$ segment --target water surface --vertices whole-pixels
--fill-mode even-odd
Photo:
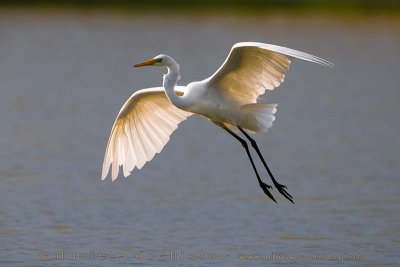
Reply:
[[[234,15],[130,14],[118,15],[98,12],[20,11],[1,10],[0,15],[0,207],[0,262],[5,265],[79,265],[108,266],[114,263],[156,265],[201,265],[216,263],[226,266],[273,263],[288,265],[355,264],[394,265],[398,262],[400,221],[399,214],[399,105],[400,19],[381,16],[360,18],[274,15],[238,17]],[[132,69],[132,65],[161,53],[174,57],[182,68],[182,84],[209,76],[221,65],[232,45],[239,41],[258,41],[287,46],[317,55],[335,63],[334,70],[302,61],[294,61],[283,85],[260,100],[279,103],[274,126],[268,134],[258,134],[255,138],[278,181],[286,185],[297,203],[293,205],[273,191],[279,205],[264,197],[242,147],[235,140],[205,119],[194,116],[180,125],[163,151],[141,170],[135,170],[129,178],[120,177],[116,182],[100,181],[101,167],[109,131],[122,104],[137,89],[161,85],[163,70],[154,68]],[[258,160],[257,165],[265,181],[269,179]],[[241,255],[259,256],[260,259],[240,259]]]

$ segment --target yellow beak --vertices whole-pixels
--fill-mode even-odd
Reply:
[[[132,67],[140,67],[145,66],[152,65],[160,60],[158,59],[152,59],[145,61],[137,64]]]

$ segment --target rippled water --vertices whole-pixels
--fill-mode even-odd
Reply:
[[[400,19],[381,16],[351,18],[343,17],[262,15],[239,17],[234,15],[130,14],[117,15],[98,12],[19,11],[1,10],[0,18],[0,263],[7,265],[79,265],[108,266],[114,263],[154,265],[192,265],[219,264],[227,266],[271,263],[307,265],[335,264],[356,265],[360,263],[394,265],[398,263],[400,222],[399,209],[399,115]],[[334,62],[336,67],[332,69],[301,61],[294,61],[283,86],[261,98],[279,103],[275,124],[268,134],[259,134],[255,137],[277,180],[286,185],[297,203],[293,205],[272,190],[278,201],[278,206],[263,195],[240,144],[203,118],[193,116],[179,127],[164,150],[141,170],[135,170],[130,177],[119,179],[115,182],[99,180],[107,138],[114,119],[124,101],[137,89],[161,85],[163,71],[159,69],[132,69],[131,65],[161,53],[172,55],[182,66],[182,84],[207,77],[220,66],[232,45],[239,41],[259,41],[287,46],[308,52]],[[266,182],[269,178],[258,160],[257,164]],[[240,255],[259,256],[260,259],[241,259]]]

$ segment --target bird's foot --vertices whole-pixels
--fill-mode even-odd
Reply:
[[[267,196],[276,203],[277,203],[277,202],[273,196],[268,189],[272,189],[273,188],[269,185],[265,183],[260,181],[260,183],[259,184],[262,189]]]
[[[293,197],[284,189],[286,189],[288,188],[284,185],[278,183],[274,183],[274,185],[279,192],[287,199],[294,204],[296,203],[293,201]]]

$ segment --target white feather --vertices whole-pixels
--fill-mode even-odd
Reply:
[[[222,94],[226,96],[228,95],[242,104],[255,103],[259,95],[265,94],[265,90],[272,90],[277,87],[284,81],[285,75],[293,58],[297,58],[320,64],[326,66],[334,66],[330,62],[315,56],[299,51],[285,47],[268,44],[253,42],[242,42],[234,45],[225,61],[222,65],[211,77],[207,79],[207,84],[211,90],[218,90]]]
[[[170,102],[165,93],[164,88],[160,87],[140,90],[134,93],[123,106],[120,111],[112,128],[103,163],[102,180],[106,178],[109,171],[110,163],[112,166],[112,180],[114,181],[118,176],[119,170],[119,166],[123,165],[123,173],[126,178],[136,166],[139,170],[146,162],[151,160],[155,154],[160,152],[169,140],[169,137],[178,126],[178,124],[192,114],[177,108]],[[177,94],[182,95],[184,87],[175,87]]]

